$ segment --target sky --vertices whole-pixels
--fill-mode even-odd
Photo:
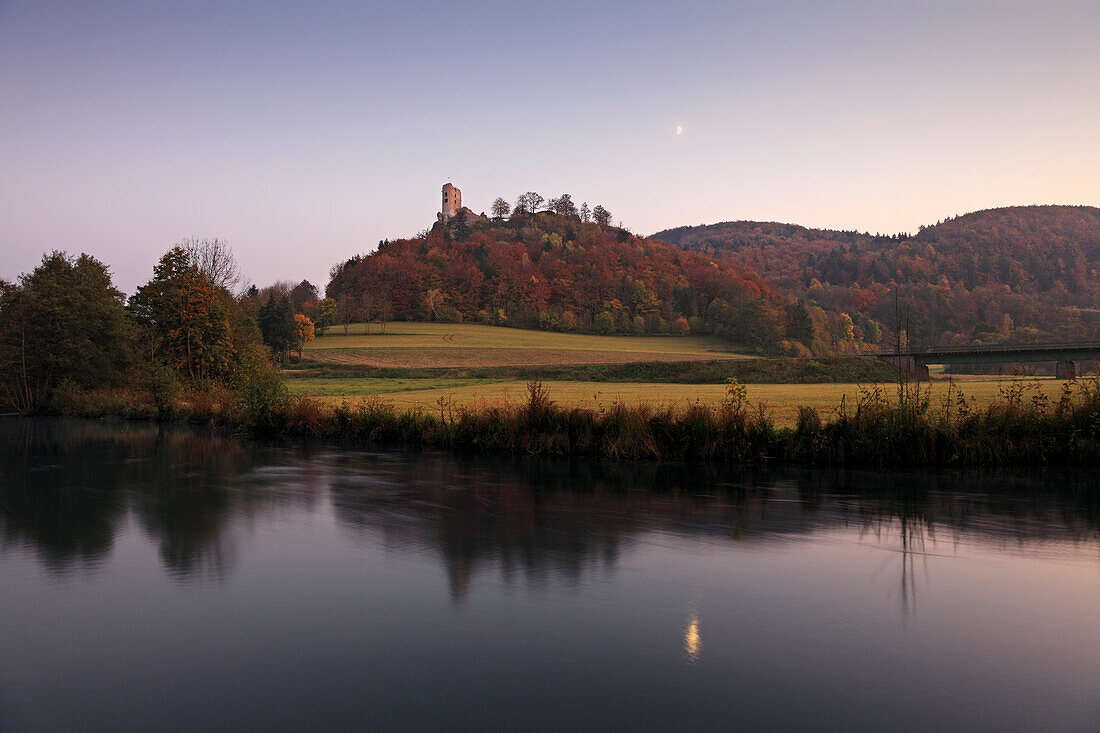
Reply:
[[[669,227],[743,219],[895,233],[982,208],[1031,203],[1100,204],[1100,0],[880,1],[628,2],[272,2],[0,0],[0,278],[14,280],[52,249],[93,254],[111,267],[117,287],[132,293],[168,247],[186,237],[227,238],[249,280],[259,285],[306,278],[323,289],[331,265],[375,248],[379,240],[411,236],[433,224],[443,183],[453,181],[475,213],[529,190],[605,206],[622,225],[644,235]]]

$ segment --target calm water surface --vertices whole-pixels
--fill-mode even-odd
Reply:
[[[528,729],[947,730],[1099,730],[1100,721],[1100,495],[1092,475],[745,473],[644,465],[610,466],[260,443],[216,434],[96,422],[0,419],[0,726],[1,730]]]

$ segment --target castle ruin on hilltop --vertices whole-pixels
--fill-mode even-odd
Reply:
[[[450,221],[462,208],[462,191],[449,182],[442,187],[442,208],[439,219],[445,223]]]
[[[469,224],[475,221],[487,221],[486,216],[476,214],[462,204],[462,191],[449,182],[442,187],[442,201],[441,210],[437,215],[437,224],[449,225],[461,214],[465,215],[465,220]]]

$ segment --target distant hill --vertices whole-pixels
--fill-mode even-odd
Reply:
[[[674,247],[615,227],[603,227],[566,214],[517,214],[509,220],[457,220],[437,225],[421,237],[381,242],[376,252],[354,257],[333,267],[326,294],[338,302],[339,317],[346,320],[379,319],[469,321],[552,330],[623,334],[712,333],[764,352],[798,354],[858,351],[863,331],[847,317],[823,308],[805,307],[783,294],[750,267]]]
[[[877,322],[883,328],[882,340],[889,340],[895,324],[895,289],[909,310],[910,338],[915,345],[1050,340],[1100,337],[1100,208],[1080,206],[1022,206],[978,211],[923,228],[915,235],[874,235],[858,232],[811,229],[794,225],[741,221],[672,229],[656,233],[652,238],[731,263],[754,269],[786,293]]]

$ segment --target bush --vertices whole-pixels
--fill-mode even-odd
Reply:
[[[268,350],[260,346],[250,346],[241,356],[233,373],[231,383],[237,394],[237,403],[241,411],[241,419],[249,426],[265,432],[275,427],[277,414],[286,409],[289,401],[289,393],[282,376],[271,363],[268,358]]]
[[[801,405],[798,409],[797,427],[795,432],[798,437],[806,437],[820,432],[822,425],[821,419],[818,412],[815,408]]]
[[[149,386],[150,399],[159,420],[166,421],[174,419],[178,416],[179,406],[182,397],[183,387],[178,371],[162,363],[155,363],[150,367]]]
[[[541,330],[552,330],[556,328],[558,324],[558,320],[556,315],[549,311],[540,311],[537,315],[537,327]]]
[[[462,315],[458,310],[451,306],[446,304],[442,304],[435,308],[435,320],[444,323],[458,323],[463,320]]]
[[[234,395],[222,385],[214,382],[206,382],[197,385],[190,393],[187,399],[188,409],[188,418],[190,422],[201,425],[214,425],[227,419],[226,408],[234,399]]]

